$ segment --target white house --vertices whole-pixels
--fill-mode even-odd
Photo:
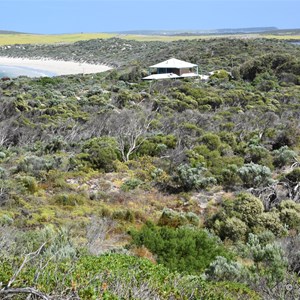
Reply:
[[[187,62],[173,58],[170,59],[149,67],[149,76],[142,78],[145,80],[152,80],[176,78],[198,77],[199,76],[198,71],[198,65]]]

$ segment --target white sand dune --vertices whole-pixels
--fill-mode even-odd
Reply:
[[[57,75],[83,74],[87,74],[103,72],[112,69],[111,67],[104,65],[74,62],[75,61],[63,61],[48,59],[35,59],[21,58],[1,57],[0,55],[0,65],[14,67],[21,67],[33,69],[37,70],[41,70],[53,73]]]

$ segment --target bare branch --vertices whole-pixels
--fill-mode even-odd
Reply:
[[[147,138],[147,134],[154,118],[155,112],[150,111],[146,109],[140,111],[124,109],[120,112],[112,115],[108,123],[109,133],[116,138],[122,157],[123,161],[128,161],[130,157],[143,143]]]
[[[6,287],[6,289],[10,288],[10,287],[16,279],[17,277],[20,273],[28,261],[32,260],[34,257],[38,256],[44,247],[47,242],[45,242],[40,246],[41,247],[34,252],[30,253],[29,253],[26,255],[20,267],[19,268],[12,277],[8,283]]]
[[[39,291],[29,287],[24,287],[26,288],[11,288],[0,290],[0,297],[2,296],[6,296],[16,294],[30,294],[38,297],[45,300],[50,300],[50,298],[46,295],[43,293],[42,293]]]

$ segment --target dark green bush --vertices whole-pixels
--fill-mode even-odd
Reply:
[[[206,145],[208,149],[212,151],[214,150],[218,150],[218,149],[221,145],[221,141],[219,136],[215,134],[211,133],[207,133],[201,137],[201,142]]]
[[[79,155],[78,158],[88,162],[92,168],[105,170],[103,171],[110,172],[114,170],[113,162],[118,158],[118,153],[117,144],[114,138],[107,137],[103,137],[99,138],[94,138],[88,141],[83,145],[82,150],[84,155]]]
[[[157,256],[157,261],[172,270],[192,274],[199,274],[204,271],[207,266],[218,256],[223,256],[231,259],[234,256],[224,248],[220,243],[217,238],[212,236],[203,230],[186,227],[174,228],[164,226],[164,227],[155,226],[151,224],[147,224],[139,231],[131,231],[130,233],[133,239],[132,243],[138,246],[144,246]]]
[[[157,135],[151,137],[144,141],[137,151],[137,155],[142,155],[157,156],[162,154],[165,150],[170,149],[174,149],[176,146],[177,138],[173,135]]]

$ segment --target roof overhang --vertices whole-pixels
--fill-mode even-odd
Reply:
[[[190,68],[197,67],[197,64],[194,64],[180,60],[173,58],[170,59],[157,64],[150,66],[150,68],[174,68],[178,69],[185,68]]]
[[[153,74],[143,78],[143,80],[153,80],[166,79],[170,79],[179,78],[181,77],[176,74],[172,73],[165,73],[161,74]]]
[[[200,75],[195,73],[186,73],[179,76],[177,74],[171,73],[164,73],[162,74],[153,74],[143,78],[141,79],[146,80],[152,80],[169,79],[178,79],[185,78],[196,77],[200,77]]]

